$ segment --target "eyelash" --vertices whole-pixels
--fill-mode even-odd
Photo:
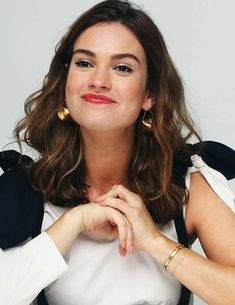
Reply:
[[[120,64],[116,66],[115,69],[117,68],[121,68],[122,69],[117,71],[120,71],[118,72],[125,73],[132,73],[133,71],[133,69],[128,66],[123,64]],[[87,68],[92,67],[92,64],[88,61],[84,60],[80,60],[75,63],[78,67],[83,68]],[[121,70],[123,69],[124,67],[124,70]]]
[[[86,65],[87,66],[81,65],[79,64],[83,63],[84,65],[84,63],[90,65],[92,64],[88,61],[82,60],[80,60],[76,62],[76,65],[79,67],[84,68],[88,68],[88,66]]]
[[[126,71],[120,70],[119,71],[124,73],[126,73],[124,72],[131,73],[133,72],[133,69],[132,69],[126,65],[121,64],[116,67],[117,68],[124,68],[125,70]]]

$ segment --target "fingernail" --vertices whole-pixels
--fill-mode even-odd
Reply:
[[[126,250],[120,245],[119,246],[119,253],[123,258],[126,254]]]

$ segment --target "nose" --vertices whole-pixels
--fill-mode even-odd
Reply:
[[[91,72],[88,85],[90,87],[88,88],[99,89],[110,89],[111,87],[111,81],[108,69],[105,67],[95,67]]]

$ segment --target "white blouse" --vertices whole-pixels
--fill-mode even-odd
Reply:
[[[50,305],[93,305],[112,305],[167,304],[177,304],[180,294],[180,283],[173,278],[169,273],[165,272],[162,268],[153,258],[143,251],[136,250],[134,255],[126,255],[123,259],[118,252],[118,240],[111,241],[94,239],[85,232],[79,234],[71,249],[64,258],[68,266],[68,271],[56,281],[48,286],[45,290],[47,299]],[[45,206],[45,215],[43,223],[43,229],[55,221],[65,210],[49,204]],[[166,226],[167,235],[176,240],[176,233],[173,225],[171,224]]]
[[[46,203],[41,234],[33,239],[20,246],[3,251],[0,248],[0,304],[8,305],[29,305],[42,288],[46,287],[45,292],[49,305],[138,305],[142,304],[149,305],[176,305],[179,301],[181,284],[168,273],[149,255],[143,251],[137,249],[134,255],[127,255],[123,258],[118,254],[118,240],[111,241],[94,239],[85,232],[79,234],[68,254],[63,258],[48,234],[44,232],[66,209]],[[235,212],[234,202],[235,198],[228,186],[225,177],[217,171],[207,166],[199,156],[195,155],[191,157],[193,166],[189,168],[186,177],[186,186],[189,190],[191,172],[199,171],[203,175],[212,188],[223,201],[229,207]],[[174,221],[170,221],[167,225],[159,226],[160,230],[172,239],[177,240],[177,236],[175,228]]]

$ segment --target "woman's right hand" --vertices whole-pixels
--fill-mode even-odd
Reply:
[[[124,256],[126,252],[133,253],[133,243],[131,226],[125,216],[120,212],[115,209],[108,207],[103,207],[95,203],[89,203],[70,209],[58,218],[56,222],[51,225],[46,231],[55,243],[62,255],[66,255],[72,245],[78,234],[84,231],[95,237],[111,240],[118,238],[120,243],[119,250],[120,255]]]
[[[110,240],[119,239],[119,253],[123,256],[127,253],[133,253],[132,229],[130,224],[124,215],[115,209],[108,207],[102,207],[95,203],[83,204],[85,205],[80,206],[81,210],[81,230],[89,233],[93,237],[98,238],[102,238]]]

